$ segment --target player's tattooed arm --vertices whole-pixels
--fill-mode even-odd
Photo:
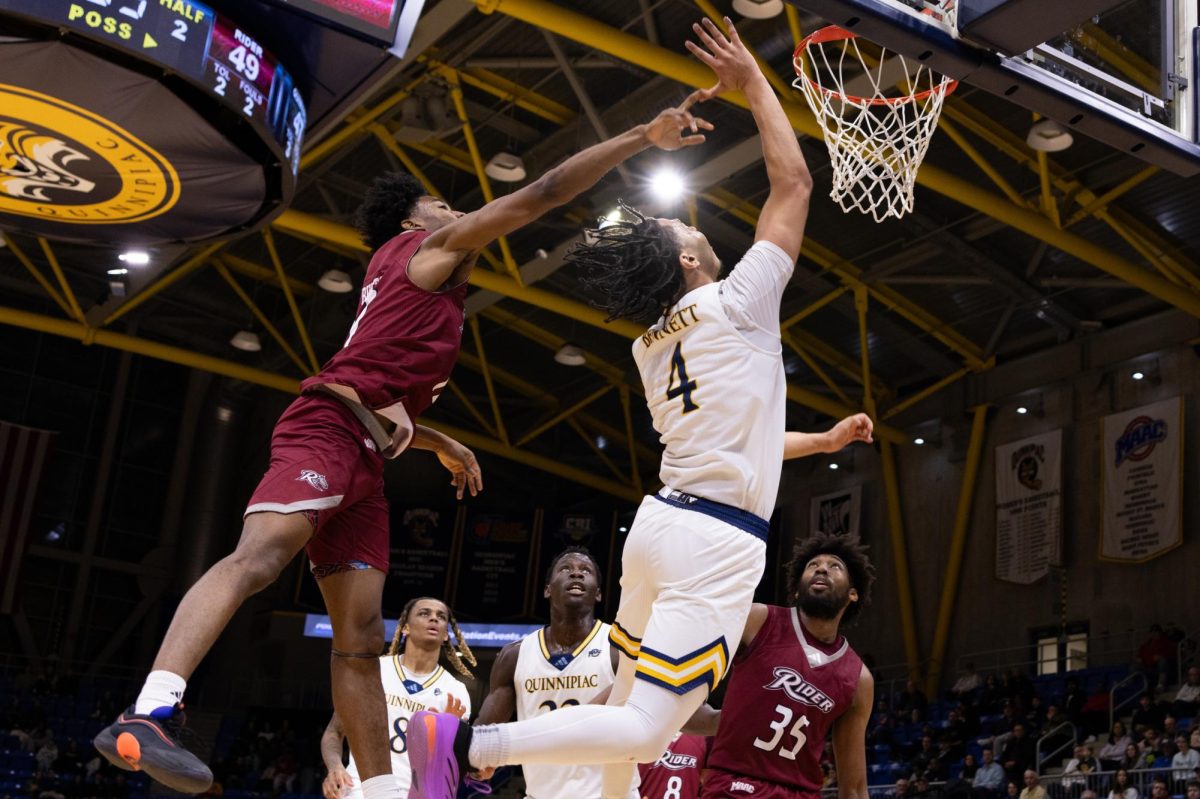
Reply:
[[[336,711],[332,716],[321,738],[320,747],[322,758],[328,773],[321,787],[325,799],[341,799],[353,786],[353,780],[342,763],[342,756],[344,732]]]
[[[873,422],[866,414],[858,413],[839,421],[832,429],[822,433],[805,433],[792,431],[785,433],[784,460],[799,458],[821,453],[835,453],[857,440],[866,443],[873,443]]]
[[[443,433],[418,424],[414,426],[414,433],[410,447],[434,452],[443,466],[451,473],[457,499],[462,500],[466,490],[475,497],[483,488],[481,468],[473,452],[468,448]]]
[[[861,671],[852,706],[834,725],[833,736],[834,753],[838,767],[838,799],[868,799],[865,742],[867,726],[874,703],[874,682],[872,676],[864,664]]]

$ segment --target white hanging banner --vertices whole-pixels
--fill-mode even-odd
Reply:
[[[1182,465],[1184,414],[1182,398],[1177,397],[1102,418],[1102,492],[1100,559],[1141,563],[1182,544]]]
[[[996,492],[996,578],[1022,584],[1030,584],[1046,576],[1051,566],[1061,564],[1062,542],[1062,429],[996,447],[995,454]]]
[[[860,532],[861,500],[861,485],[855,485],[832,493],[813,497],[810,506],[810,533],[821,532],[858,536]]]

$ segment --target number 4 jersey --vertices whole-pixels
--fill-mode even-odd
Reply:
[[[779,333],[779,302],[794,265],[783,249],[762,240],[751,248],[726,279],[694,289],[686,294],[632,345],[633,355],[639,369],[653,423],[664,446],[660,476],[662,483],[672,489],[745,510],[767,520],[775,506],[782,465],[786,392]]]
[[[404,669],[401,655],[379,657],[382,681],[387,708],[392,766],[402,796],[406,796],[411,782],[411,773],[407,752],[407,728],[412,715],[419,710],[446,711],[448,696],[456,697],[465,707],[465,717],[469,718],[471,707],[470,697],[465,685],[439,665],[432,674],[418,675]],[[362,799],[361,780],[352,753],[347,769],[354,781],[354,787],[347,799]]]
[[[838,718],[851,708],[864,664],[842,636],[831,646],[814,641],[806,632],[795,609],[771,606],[766,621],[751,643],[737,654],[723,704],[719,727],[707,765],[716,772],[705,783],[703,797],[749,795],[758,780],[788,787],[802,793],[818,794],[825,780],[820,764],[826,740]]]

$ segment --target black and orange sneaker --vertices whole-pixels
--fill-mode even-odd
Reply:
[[[212,785],[213,775],[207,765],[183,744],[182,739],[188,731],[184,727],[185,720],[182,703],[170,708],[161,708],[152,715],[135,715],[132,707],[120,715],[115,722],[100,732],[93,741],[94,746],[105,758],[118,767],[126,770],[143,771],[153,779],[176,791],[194,794],[206,791]]]

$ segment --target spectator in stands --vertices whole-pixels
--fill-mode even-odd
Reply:
[[[1097,755],[1103,770],[1110,771],[1117,769],[1126,751],[1126,747],[1132,742],[1130,737],[1126,732],[1123,721],[1118,720],[1114,723],[1105,743],[1098,751]]]
[[[1139,793],[1137,788],[1131,783],[1127,769],[1122,768],[1117,770],[1112,783],[1108,799],[1139,799]]]
[[[942,749],[942,756],[952,762],[962,759],[965,753],[965,747],[967,736],[967,725],[960,710],[955,708],[949,710],[946,725],[939,736],[939,743]]]
[[[1095,758],[1090,746],[1084,745],[1077,745],[1074,750],[1074,755],[1067,763],[1062,773],[1060,795],[1069,799],[1081,799],[1081,795],[1089,785],[1089,775],[1094,774],[1100,770],[1099,762]]]
[[[931,796],[930,780],[923,775],[916,778],[911,795],[914,799],[929,799]]]
[[[1190,747],[1189,738],[1183,734],[1178,734],[1174,740],[1177,751],[1172,758],[1172,777],[1175,783],[1175,792],[1182,792],[1188,780],[1192,779],[1194,769],[1200,767],[1200,752]]]
[[[1066,749],[1067,745],[1075,739],[1075,732],[1069,728],[1060,728],[1069,721],[1057,705],[1052,704],[1047,707],[1047,717],[1040,736],[1040,746],[1043,756],[1051,756]]]
[[[1161,625],[1155,624],[1150,627],[1149,637],[1139,647],[1137,653],[1137,666],[1146,676],[1149,683],[1152,687],[1162,688],[1166,686],[1171,664],[1175,655],[1176,645],[1163,631]]]
[[[976,775],[980,767],[973,754],[969,753],[963,757],[960,772],[958,776],[969,783],[973,783]]]
[[[913,794],[913,788],[908,778],[904,777],[900,777],[896,782],[894,787],[888,799],[911,799]]]
[[[1019,799],[1020,790],[1016,782],[1010,781],[1007,784],[1005,793],[1006,799]]]
[[[1131,770],[1135,770],[1143,768],[1147,766],[1148,762],[1145,755],[1137,744],[1131,742],[1126,746],[1124,755],[1120,764],[1120,768]]]
[[[1189,744],[1192,749],[1200,749],[1200,718],[1192,720],[1192,728],[1189,737]]]
[[[1047,799],[1046,789],[1040,785],[1040,781],[1037,772],[1031,769],[1024,770],[1023,779],[1025,787],[1020,794],[1019,799]]]
[[[1067,678],[1064,695],[1059,707],[1067,719],[1078,726],[1082,724],[1084,707],[1087,700],[1085,693],[1081,690],[1077,678]]]
[[[1080,799],[1099,799],[1096,791],[1090,788],[1086,788],[1082,793]]]
[[[924,735],[920,740],[918,748],[911,759],[912,772],[914,776],[924,772],[929,766],[930,762],[937,758],[938,754],[938,750],[934,745],[932,737],[928,735]]]
[[[37,766],[37,770],[40,775],[52,775],[54,763],[59,758],[59,750],[52,736],[48,734],[42,741],[40,746],[35,756]]]
[[[936,757],[929,761],[928,765],[920,775],[929,782],[945,782],[948,778],[948,774],[943,759]]]
[[[1155,776],[1152,781],[1150,799],[1169,799],[1170,795],[1166,777],[1162,776]]]
[[[1200,710],[1200,666],[1191,666],[1187,671],[1186,682],[1179,687],[1172,704],[1172,711],[1175,716],[1190,718],[1197,715]]]
[[[973,694],[983,683],[982,679],[976,670],[974,663],[967,662],[965,666],[965,671],[951,687],[949,694],[952,699],[963,701],[969,701],[973,698]]]
[[[1154,701],[1150,692],[1145,692],[1139,699],[1139,706],[1132,714],[1133,734],[1142,735],[1147,727],[1161,728],[1164,717],[1164,712]]]
[[[1027,734],[1026,726],[1022,723],[1018,723],[1014,726],[1011,736],[1005,745],[1001,757],[1001,762],[1009,778],[1014,781],[1034,764],[1036,753],[1034,740]]]
[[[1003,767],[995,761],[994,752],[989,748],[985,748],[982,753],[983,761],[973,777],[973,794],[981,799],[998,799],[1005,785],[1005,775]]]
[[[1200,799],[1200,780],[1192,779],[1187,782],[1185,790],[1185,799]]]
[[[1162,754],[1161,737],[1157,728],[1153,727],[1149,727],[1145,731],[1139,744],[1139,748],[1141,752],[1147,759],[1151,763]]]
[[[897,710],[901,718],[910,719],[914,721],[923,721],[926,715],[929,701],[914,680],[910,679],[906,682],[904,691],[899,695]]]

